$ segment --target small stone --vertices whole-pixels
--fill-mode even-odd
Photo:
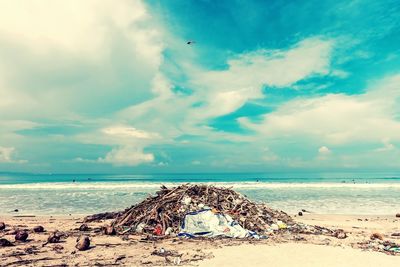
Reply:
[[[8,240],[4,238],[1,238],[0,241],[0,247],[4,247],[13,246],[13,244]]]
[[[83,224],[79,227],[79,231],[88,231],[89,229],[88,225],[87,224]]]
[[[44,232],[44,227],[42,226],[35,226],[33,229],[33,230],[35,233],[39,233]]]
[[[400,237],[400,232],[396,233],[391,234],[391,236]]]
[[[78,238],[77,243],[75,247],[79,250],[81,251],[85,251],[85,250],[89,249],[90,245],[90,241],[89,237],[85,236],[82,236]]]
[[[400,218],[400,213],[397,213],[395,216],[398,218]]]
[[[4,230],[6,227],[5,223],[4,222],[0,222],[0,230]]]
[[[298,216],[303,216],[303,212],[299,211],[301,212],[298,212]]]
[[[371,240],[375,240],[377,239],[382,240],[384,239],[382,234],[376,232],[372,234],[371,234],[370,238]]]
[[[116,231],[114,227],[112,226],[107,226],[103,228],[103,233],[106,235],[116,235]]]
[[[53,233],[48,237],[47,242],[50,243],[59,243],[60,241],[61,234],[60,236],[58,232],[55,232]]]
[[[21,231],[17,231],[15,235],[15,240],[20,241],[26,242],[25,241],[27,240],[28,236],[29,236],[27,232],[25,231],[19,230]]]
[[[18,209],[14,209],[14,212],[19,212],[19,210]]]

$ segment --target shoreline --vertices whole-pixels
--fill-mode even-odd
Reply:
[[[333,184],[327,183],[304,183],[300,184],[288,183],[276,183],[254,182],[250,183],[242,182],[231,182],[231,184],[224,183],[223,189],[233,185],[234,190],[246,196],[255,203],[267,203],[270,208],[283,210],[294,215],[303,209],[319,214],[377,215],[378,216],[400,213],[400,205],[398,201],[400,193],[400,183],[393,184],[347,184],[337,183]],[[0,203],[4,203],[0,208],[0,215],[17,215],[13,210],[19,209],[18,215],[64,215],[72,214],[79,215],[92,214],[112,210],[120,210],[141,201],[150,194],[153,194],[159,190],[161,184],[170,185],[166,183],[154,183],[149,187],[143,187],[139,184],[129,182],[125,183],[99,182],[92,181],[87,183],[46,184],[26,185],[19,184],[15,185],[0,185]],[[223,185],[220,183],[210,182],[206,184]],[[31,193],[36,198],[30,198]],[[205,184],[194,182],[193,184]]]
[[[32,190],[49,189],[103,189],[126,188],[147,188],[151,189],[160,187],[160,185],[170,186],[174,186],[187,183],[188,184],[194,184],[215,185],[232,187],[237,188],[272,188],[270,189],[279,188],[345,188],[400,188],[400,181],[384,182],[369,181],[363,182],[349,182],[339,181],[335,182],[331,181],[305,181],[301,182],[287,181],[249,181],[245,180],[241,181],[190,181],[136,181],[129,180],[127,181],[78,181],[74,182],[70,181],[48,182],[7,183],[0,183],[0,189],[28,189]]]

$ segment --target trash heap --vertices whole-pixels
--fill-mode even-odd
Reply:
[[[185,184],[173,188],[169,188],[162,186],[160,191],[156,192],[156,195],[147,197],[145,200],[117,214],[112,224],[118,233],[137,232],[156,235],[164,235],[177,234],[181,231],[182,224],[187,216],[198,212],[207,211],[227,217],[227,222],[232,222],[247,230],[255,232],[259,234],[264,234],[273,229],[285,228],[296,225],[289,215],[281,211],[274,210],[263,204],[256,203],[251,201],[241,194],[229,188],[222,188],[206,185],[199,185]]]

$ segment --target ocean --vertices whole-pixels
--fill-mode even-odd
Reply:
[[[79,215],[110,211],[122,210],[140,201],[150,194],[155,193],[161,185],[172,186],[184,183],[199,183],[230,187],[242,193],[252,200],[266,203],[272,207],[290,213],[296,213],[302,209],[321,214],[387,215],[400,212],[400,176],[392,173],[363,173],[359,174],[349,173],[267,173],[248,173],[232,174],[228,173],[208,174],[168,174],[134,175],[80,174],[44,174],[0,173],[0,215]],[[18,213],[13,212],[18,208]]]

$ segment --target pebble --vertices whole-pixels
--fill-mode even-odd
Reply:
[[[57,232],[52,233],[48,238],[47,241],[49,243],[56,243],[60,242],[60,237],[62,236]]]
[[[0,241],[0,247],[14,246],[13,245],[9,240],[8,240],[4,238],[1,238]]]
[[[400,218],[400,213],[397,213],[396,216],[398,218]]]
[[[0,230],[4,230],[6,227],[5,223],[4,222],[0,222]]]
[[[34,232],[39,233],[44,232],[44,227],[42,226],[35,226],[33,229]]]
[[[298,213],[299,216],[303,216],[303,214],[301,211],[299,212]]]
[[[20,241],[24,241],[22,242],[26,241],[29,235],[26,231],[19,230],[21,231],[17,231],[15,235],[15,240]]]
[[[75,247],[80,251],[84,251],[88,249],[89,249],[90,245],[90,241],[89,237],[85,236],[82,236],[78,238],[77,243]]]

